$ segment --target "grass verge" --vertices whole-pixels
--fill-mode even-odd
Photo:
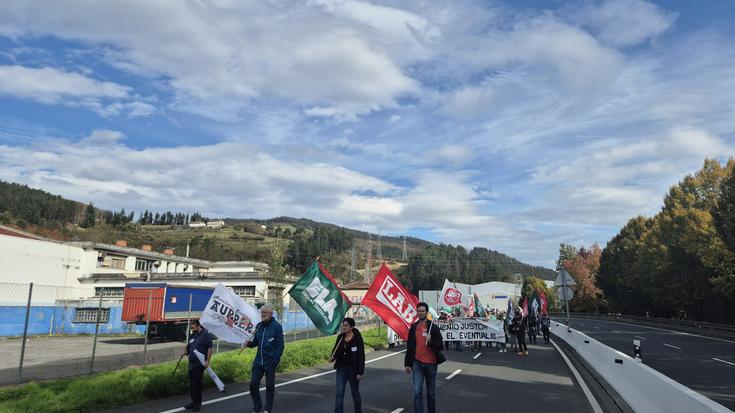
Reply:
[[[0,412],[15,413],[47,413],[86,412],[99,409],[106,409],[134,404],[148,400],[188,393],[187,367],[183,361],[175,376],[171,376],[176,362],[166,362],[144,367],[132,367],[122,370],[81,377],[29,383],[0,389]],[[288,342],[277,371],[286,372],[325,363],[334,344],[335,336]],[[247,349],[238,356],[238,350],[215,354],[212,358],[211,366],[224,383],[242,382],[249,380],[252,362],[257,349]],[[365,330],[363,334],[366,348],[381,349],[387,346],[385,329],[381,328],[379,335],[377,329]],[[213,386],[210,377],[204,374],[205,386]]]

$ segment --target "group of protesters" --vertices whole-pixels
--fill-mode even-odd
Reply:
[[[418,320],[410,327],[404,364],[406,373],[412,376],[414,412],[424,412],[423,388],[426,388],[426,405],[429,413],[436,412],[436,383],[437,366],[447,359],[442,354],[442,349],[449,349],[450,341],[444,342],[439,327],[432,322],[427,304],[419,303],[417,307]],[[275,373],[284,350],[283,328],[273,317],[273,309],[267,305],[261,308],[261,322],[256,325],[253,338],[244,344],[249,347],[258,347],[251,371],[250,390],[254,413],[272,413],[275,395]],[[365,373],[365,354],[364,343],[360,332],[356,327],[354,319],[348,317],[342,321],[342,333],[338,335],[329,359],[334,365],[336,372],[335,413],[342,413],[346,387],[349,382],[355,413],[361,412],[361,399],[359,384]],[[538,335],[543,335],[544,343],[549,343],[549,330],[551,321],[548,314],[524,314],[521,308],[516,308],[511,317],[505,312],[479,308],[471,316],[503,321],[505,341],[498,343],[498,352],[506,352],[508,341],[513,351],[522,356],[528,356],[527,335],[529,343],[536,344]],[[208,331],[195,320],[191,324],[192,334],[184,351],[189,357],[189,374],[192,401],[184,407],[198,412],[202,401],[202,375],[209,366],[212,353],[212,341]],[[438,319],[447,320],[462,316],[460,308],[455,308],[452,312],[442,311]],[[264,375],[266,379],[266,399],[263,405],[259,388]],[[478,352],[482,347],[482,341],[464,343]],[[455,349],[462,352],[462,341],[454,341]],[[204,362],[200,362],[195,355],[195,351],[200,354],[206,354]],[[486,342],[486,346],[492,346],[492,342]]]
[[[541,314],[535,311],[525,315],[521,308],[517,307],[510,316],[504,311],[499,311],[489,308],[482,308],[475,310],[473,314],[467,313],[463,317],[481,318],[486,318],[503,321],[503,326],[505,341],[496,343],[498,352],[506,352],[509,344],[513,352],[523,356],[528,356],[528,344],[537,344],[537,338],[542,335],[544,344],[550,344],[550,330],[551,320],[548,313]],[[443,310],[439,313],[439,319],[449,321],[453,318],[462,317],[462,308],[458,306],[453,309]],[[463,342],[459,341],[450,342],[448,341],[444,343],[444,350],[449,350],[452,345],[456,351],[463,351]],[[483,342],[464,342],[464,347],[470,347],[475,351],[481,351]],[[486,347],[493,347],[493,341],[488,341],[484,343]]]
[[[429,306],[423,302],[417,305],[418,319],[410,328],[404,362],[405,372],[412,376],[414,412],[424,413],[424,402],[423,389],[426,388],[426,406],[429,413],[436,412],[436,377],[438,365],[446,360],[441,351],[443,347],[441,330],[428,318]],[[275,396],[275,373],[285,348],[282,327],[273,317],[273,308],[266,305],[260,308],[261,322],[256,325],[254,334],[251,340],[246,342],[245,346],[258,348],[251,370],[250,393],[254,413],[272,413]],[[360,413],[362,404],[359,384],[365,373],[365,355],[364,342],[360,332],[356,327],[355,320],[349,317],[342,320],[342,333],[337,337],[329,359],[334,365],[336,376],[335,413],[342,413],[346,386],[349,382],[355,413]],[[209,368],[212,352],[212,339],[210,334],[196,319],[189,323],[192,333],[182,355],[189,355],[189,372],[191,402],[183,407],[196,411],[201,410],[202,398],[202,378],[204,371]],[[266,379],[266,400],[264,405],[260,395],[260,384],[264,375]],[[206,355],[203,362],[197,358],[196,353]]]
[[[520,308],[515,311],[513,318],[503,325],[507,332],[506,336],[509,337],[511,347],[513,351],[519,355],[528,356],[528,349],[526,339],[526,334],[528,337],[528,343],[536,344],[538,335],[543,335],[544,344],[548,344],[550,341],[549,335],[550,331],[551,320],[548,314],[540,314],[532,312],[526,316]]]

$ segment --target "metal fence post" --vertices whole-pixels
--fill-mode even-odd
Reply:
[[[186,341],[188,347],[188,345],[190,333],[191,313],[192,301],[192,293],[190,293],[189,296],[189,301],[187,319],[187,323],[185,328],[186,330]]]
[[[96,352],[97,341],[100,321],[102,305],[103,295],[102,291],[100,291],[100,297],[97,314],[96,319],[96,323],[95,332],[94,336],[91,362],[90,369],[90,373],[94,372],[94,367]]]
[[[33,287],[33,282],[31,282],[29,286],[28,300],[27,303],[25,321],[22,343],[21,351],[19,368],[18,373],[18,382],[20,382],[22,377],[22,370],[23,366],[24,356],[26,345],[28,328],[30,311]]]
[[[147,365],[147,353],[148,339],[149,331],[150,317],[151,307],[152,293],[152,289],[150,289],[149,294],[147,306],[146,319],[146,325],[144,341],[144,360],[143,362],[144,366]]]

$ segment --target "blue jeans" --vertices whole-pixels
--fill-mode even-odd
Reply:
[[[266,403],[265,410],[271,412],[273,407],[275,388],[275,366],[271,367],[265,367],[257,365],[253,365],[251,373],[251,378],[249,386],[251,395],[253,402],[253,411],[260,412],[263,408],[259,388],[263,375],[266,375]]]
[[[415,360],[413,364],[412,371],[414,398],[414,413],[424,413],[423,402],[423,389],[424,381],[426,384],[428,413],[435,413],[436,409],[435,392],[436,385],[435,387],[437,368],[437,364],[425,364],[417,360]]]
[[[343,413],[344,395],[347,382],[349,382],[354,406],[355,413],[361,413],[361,398],[359,390],[359,382],[356,377],[357,371],[352,367],[338,367],[336,370],[336,388],[335,413]]]

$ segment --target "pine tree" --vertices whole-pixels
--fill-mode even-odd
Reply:
[[[81,226],[85,228],[90,228],[94,226],[95,224],[96,213],[94,208],[93,203],[89,203],[86,208],[85,211],[84,219]]]

